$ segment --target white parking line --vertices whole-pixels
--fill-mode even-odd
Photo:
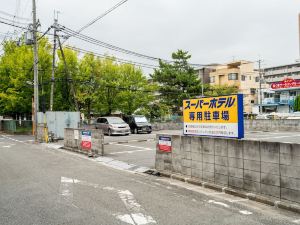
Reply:
[[[230,208],[228,207],[230,206],[224,203],[213,200],[209,200],[208,203],[211,203],[222,206],[226,208]]]
[[[245,210],[242,210],[238,212],[244,215],[252,215],[253,213],[249,211]]]
[[[154,151],[156,150],[148,149],[143,149],[145,150],[140,150],[126,151],[116,152],[110,153],[111,155],[122,154],[130,154],[138,152],[150,151]]]
[[[129,147],[138,149],[149,150],[154,150],[154,149],[143,147],[131,145],[121,144],[116,144],[114,145],[120,146]]]

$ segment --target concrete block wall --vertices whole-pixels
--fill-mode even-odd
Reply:
[[[281,120],[244,120],[244,124],[245,130],[252,131],[300,131],[300,120],[296,119],[292,119],[286,120],[288,119],[283,119]],[[181,122],[169,122],[163,123],[153,123],[151,128],[155,131],[164,130],[179,130],[183,129],[183,123]]]
[[[279,120],[244,120],[244,124],[245,130],[254,131],[258,130],[259,131],[300,131],[300,120],[296,119],[283,119]]]
[[[246,140],[190,136],[176,135],[169,135],[157,134],[157,141],[159,136],[167,136],[172,138],[172,153],[167,153],[160,151],[157,146],[156,159],[156,169],[159,171],[164,171],[181,174],[187,177],[209,182],[224,186],[270,196],[300,203],[300,144],[269,142]]]
[[[83,129],[65,128],[64,131],[64,147],[70,149],[84,153],[88,154],[97,155],[104,155],[104,135],[102,131],[103,130],[95,129],[90,129],[91,133],[92,143],[92,147],[90,152],[82,149],[81,144],[82,139],[81,132],[86,129]],[[74,131],[77,130],[79,135],[77,140],[75,138]]]

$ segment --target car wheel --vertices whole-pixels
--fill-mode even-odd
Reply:
[[[108,136],[111,136],[112,134],[110,128],[108,131]]]
[[[153,131],[147,131],[148,135],[149,134]]]

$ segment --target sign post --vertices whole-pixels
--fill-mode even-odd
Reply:
[[[239,139],[244,138],[244,130],[243,107],[243,94],[232,95],[215,97],[206,97],[198,99],[191,99],[183,101],[183,111],[184,133],[186,135],[194,135],[205,136],[222,137],[237,138]]]

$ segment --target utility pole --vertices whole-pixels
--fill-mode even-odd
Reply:
[[[51,85],[50,102],[50,111],[53,111],[54,91],[55,74],[55,61],[56,45],[56,38],[57,22],[57,18],[55,18],[55,10],[54,13],[54,26],[53,24],[54,32],[54,37],[53,48],[53,52],[52,69]]]
[[[39,84],[38,77],[38,52],[37,33],[37,28],[36,9],[36,4],[35,0],[32,0],[32,4],[33,22],[33,41],[34,61],[34,120],[35,142],[39,141],[38,140],[37,135],[37,123],[38,125],[37,117],[38,119],[37,113],[39,109],[39,95],[38,97],[39,92],[38,87],[39,89],[38,82]]]
[[[259,111],[261,115],[262,113],[262,79],[261,64],[262,60],[260,59],[258,60],[259,68],[259,94],[260,102]]]
[[[66,75],[66,82],[67,84],[70,80],[71,82],[71,87],[70,87],[72,95],[73,95],[74,102],[76,111],[79,111],[79,107],[78,103],[76,99],[76,95],[73,83],[73,79],[69,76],[69,72],[68,65],[67,65],[65,56],[62,46],[59,36],[57,36],[57,38],[61,54],[64,64],[65,71]]]

